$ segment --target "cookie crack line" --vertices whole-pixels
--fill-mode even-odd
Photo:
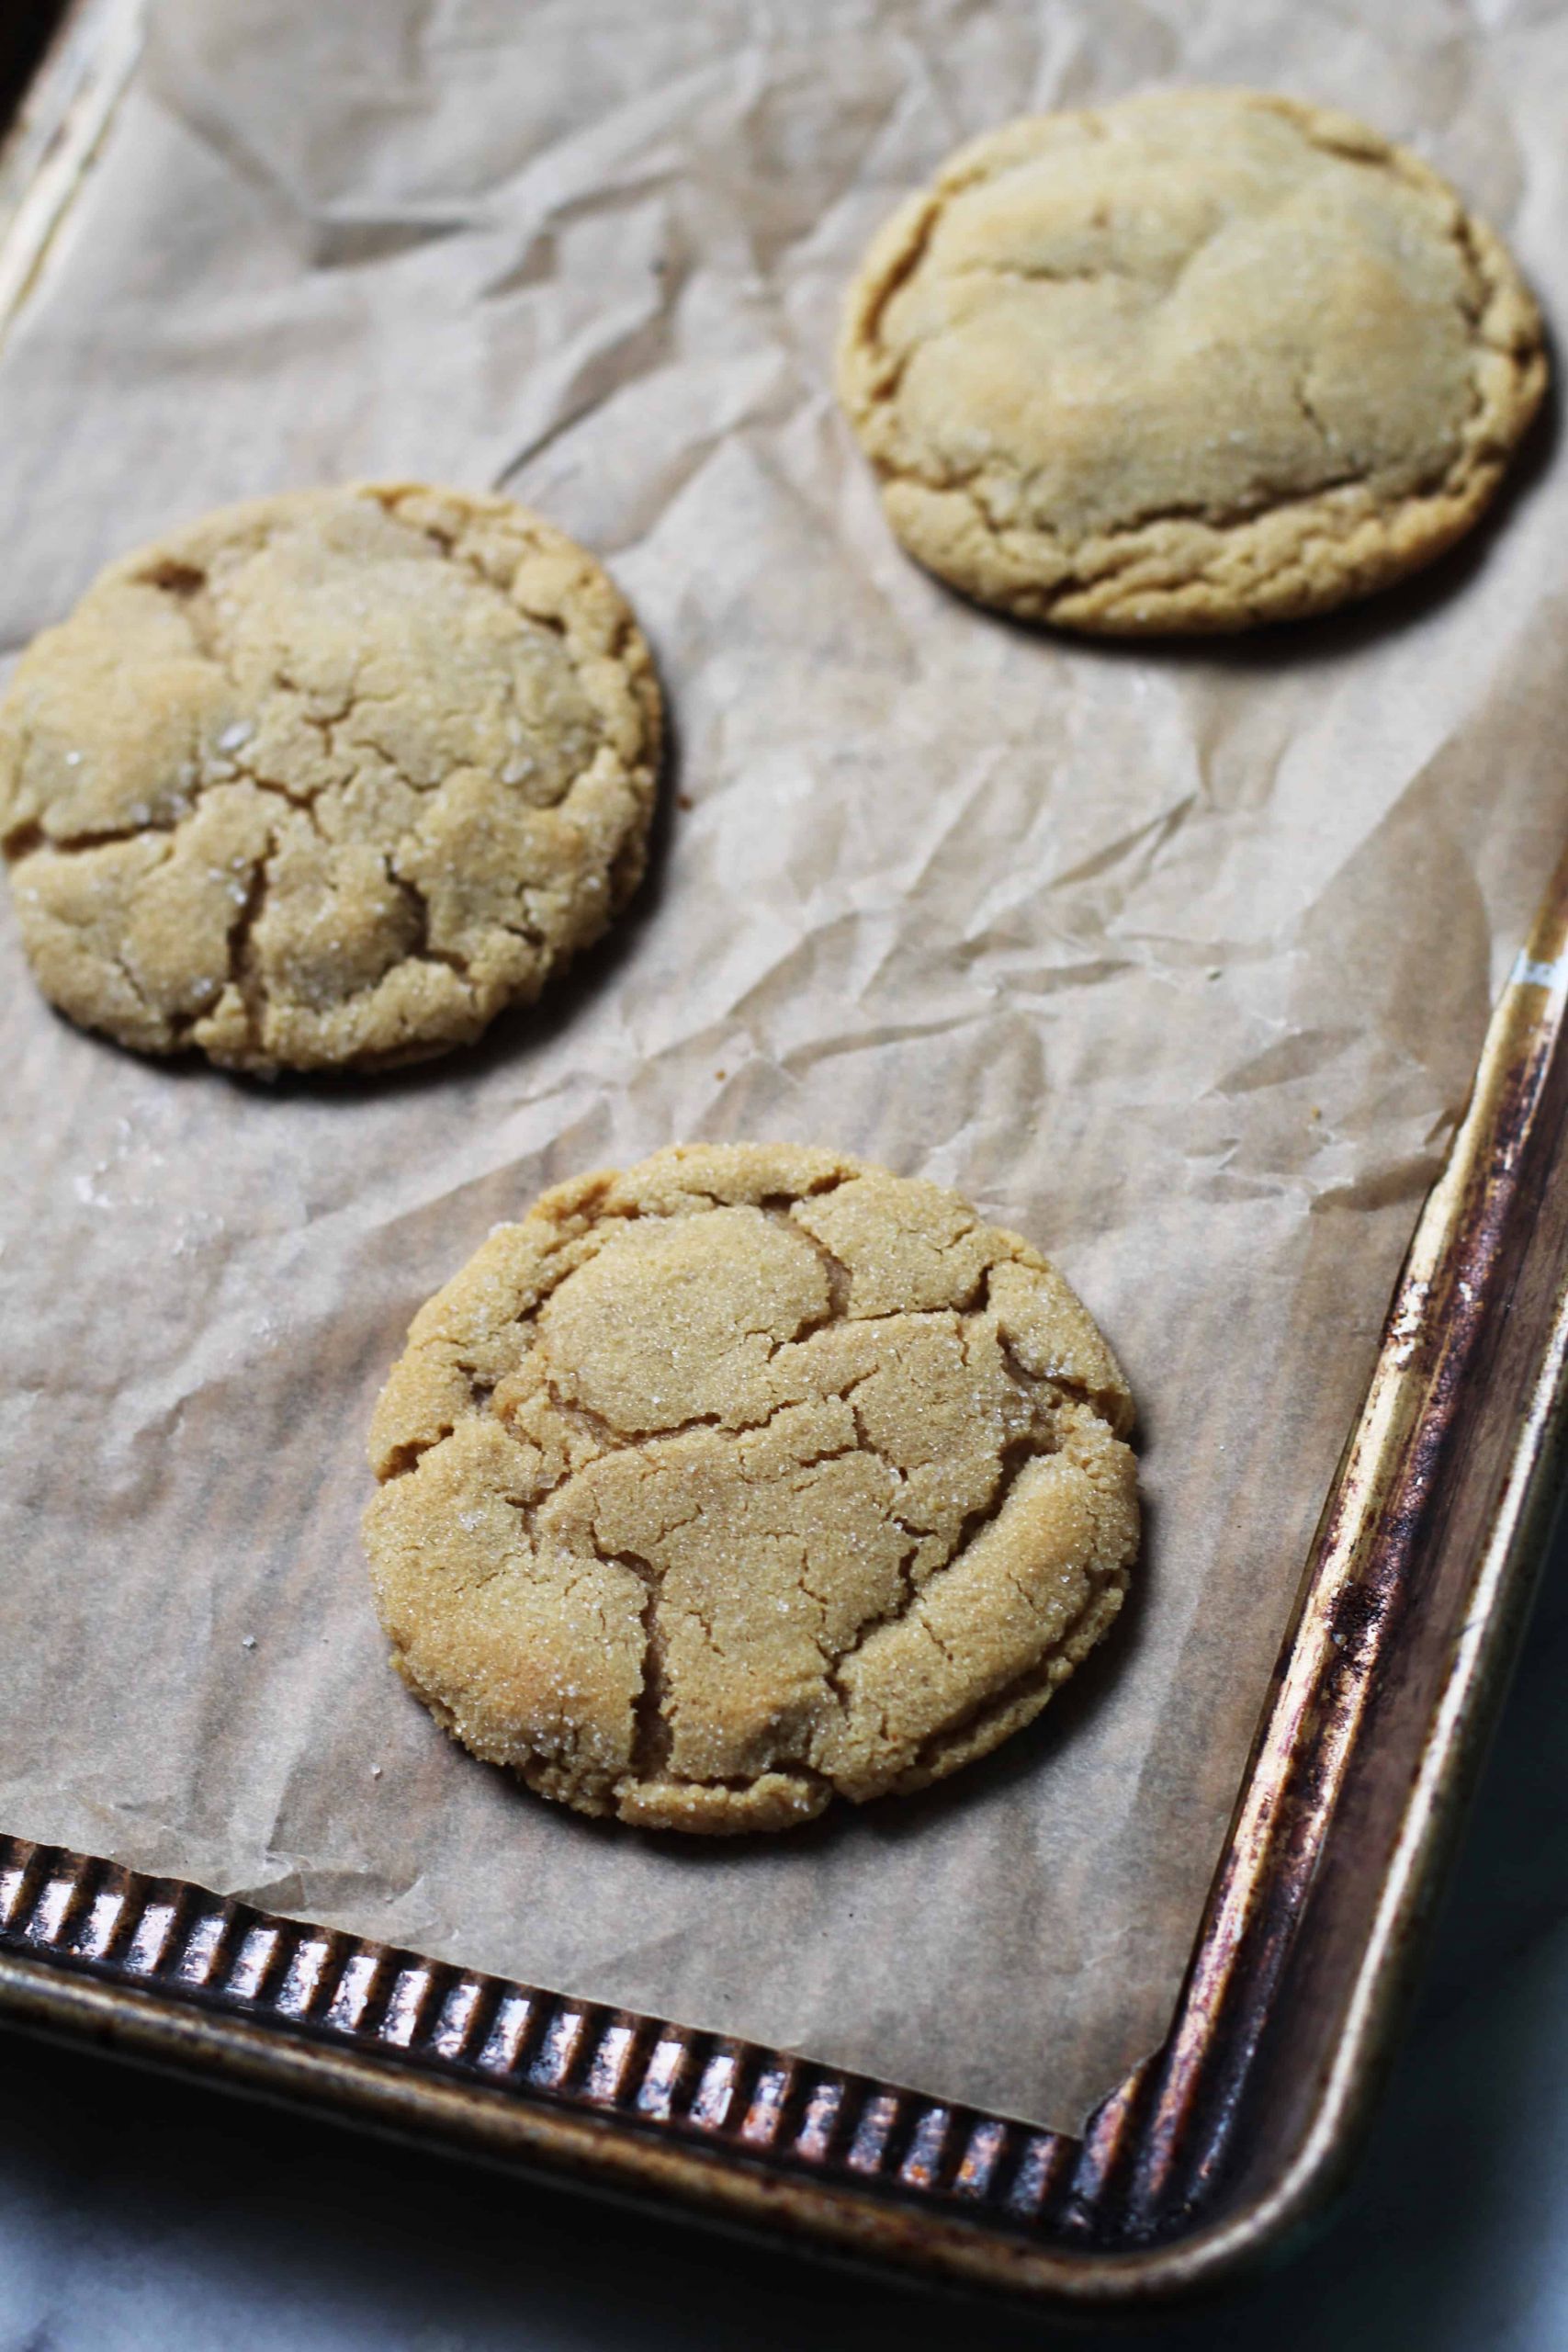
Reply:
[[[635,1552],[600,1554],[599,1557],[626,1568],[643,1584],[641,1684],[634,1707],[631,1771],[638,1779],[658,1777],[668,1766],[673,1730],[665,1711],[664,1650],[659,1618],[660,1589],[663,1579],[651,1562]]]
[[[964,1747],[991,1724],[1001,1724],[1004,1737],[1011,1718],[1037,1693],[1043,1704],[1081,1659],[1075,1658],[1064,1668],[1061,1654],[1082,1641],[1086,1654],[1121,1609],[1126,1589],[1126,1572],[1121,1569],[1096,1583],[1092,1581],[1081,1609],[1063,1630],[1058,1645],[1008,1683],[976,1701],[921,1742],[897,1787],[918,1788],[942,1775],[942,1758]],[[985,1753],[996,1742],[987,1739],[975,1752]],[[1030,1707],[1023,1720],[1029,1720],[1039,1708]]]
[[[254,865],[243,899],[227,934],[228,978],[240,995],[247,1031],[254,1042],[259,1043],[265,1015],[255,983],[252,947],[253,935],[265,906],[270,882],[269,859],[265,855]]]
[[[814,1404],[849,1403],[859,1387],[876,1375],[878,1367],[867,1371],[839,1388],[811,1391],[807,1396],[779,1398],[755,1418],[732,1422],[711,1411],[687,1417],[679,1422],[650,1430],[620,1430],[574,1399],[562,1396],[555,1387],[547,1358],[545,1374],[552,1407],[570,1420],[590,1426],[600,1440],[600,1452],[568,1470],[534,1498],[536,1510],[564,1495],[576,1480],[613,1455],[662,1447],[702,1430],[736,1446],[764,1433],[784,1414],[797,1412]],[[495,1410],[492,1395],[479,1409],[490,1412],[503,1428],[510,1427],[510,1416]],[[804,1343],[825,1327],[818,1324],[798,1340],[780,1342],[775,1350]],[[870,1446],[832,1450],[874,1452]]]
[[[1029,1464],[1059,1450],[1059,1444],[1044,1443],[1032,1432],[1004,1446],[998,1481],[986,1503],[966,1514],[947,1558],[936,1564],[918,1589],[909,1577],[899,1603],[860,1628],[851,1645],[830,1657],[827,1680],[843,1705],[849,1704],[849,1695],[842,1687],[842,1674],[863,1652],[869,1638],[887,1625],[906,1623],[940,1579],[962,1566],[973,1544],[987,1529],[999,1523],[1021,1474]],[[910,1565],[919,1545],[917,1540],[907,1557]]]
[[[155,817],[141,824],[90,830],[58,838],[48,833],[38,820],[28,820],[0,839],[0,849],[8,865],[19,865],[41,851],[66,857],[161,834],[172,841],[186,810],[165,820]]]
[[[419,887],[397,870],[394,853],[383,853],[382,863],[388,881],[408,905],[415,920],[415,933],[407,953],[410,959],[444,965],[458,977],[462,986],[471,990],[468,959],[457,950],[434,947],[430,938],[431,912],[428,898]]]

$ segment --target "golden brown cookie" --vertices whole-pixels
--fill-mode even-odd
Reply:
[[[0,713],[0,824],[24,945],[44,993],[72,1018],[147,1052],[195,1049],[237,1069],[369,1067],[416,1058],[472,1040],[504,1006],[534,999],[553,969],[600,935],[639,879],[655,791],[660,707],[648,650],[624,600],[591,557],[505,498],[389,483],[282,494],[221,511],[109,566],[64,623],[43,632],[24,655]]]
[[[691,1146],[556,1187],[517,1225],[502,1226],[419,1315],[375,1412],[370,1459],[382,1483],[365,1517],[377,1603],[404,1679],[461,1742],[550,1797],[648,1826],[711,1833],[779,1828],[819,1812],[836,1792],[858,1801],[941,1779],[1031,1720],[1107,1628],[1121,1604],[1138,1535],[1131,1398],[1111,1351],[1062,1277],[1023,1240],[980,1220],[955,1194],[829,1152],[784,1146]]]
[[[1544,391],[1546,367],[1539,312],[1506,251],[1425,164],[1347,117],[1273,96],[1210,88],[1134,98],[1100,110],[1021,119],[964,147],[878,234],[850,296],[840,355],[840,394],[877,473],[892,529],[917,560],[968,594],[1026,619],[1116,634],[1228,630],[1321,611],[1389,583],[1441,553],[1482,514]]]

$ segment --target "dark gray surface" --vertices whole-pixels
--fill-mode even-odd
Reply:
[[[988,2352],[1064,2338],[1059,2329],[874,2285],[540,2191],[13,2038],[0,2040],[0,2352],[300,2352],[360,2346],[397,2352],[491,2352],[491,2347],[754,2347],[756,2352],[889,2345],[931,2352],[983,2329]],[[1268,2346],[1269,2351],[1560,2352],[1568,2340],[1568,1545],[1560,1540],[1451,1893],[1422,2003],[1358,2183],[1336,2223],[1277,2278],[1201,2312],[1138,2331],[1139,2340],[1183,2352]]]

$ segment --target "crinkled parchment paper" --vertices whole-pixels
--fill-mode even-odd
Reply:
[[[1548,304],[1567,291],[1568,16],[1525,0],[1349,12],[1282,0],[170,0],[69,223],[0,358],[0,639],[13,651],[120,548],[218,501],[344,475],[408,472],[511,488],[602,553],[638,606],[660,657],[679,736],[659,870],[617,940],[478,1052],[382,1082],[258,1085],[131,1058],[50,1016],[0,916],[6,1032],[0,1813],[5,1826],[558,1988],[773,2041],[1029,2119],[1069,2127],[1163,2032],[1318,1509],[1366,1378],[1396,1265],[1461,1104],[1488,1010],[1568,820],[1568,488],[1541,433],[1499,525],[1424,582],[1336,621],[1235,645],[1148,652],[1034,637],[957,603],[897,553],[828,388],[839,294],[869,232],[953,142],[1010,114],[1181,79],[1248,81],[1350,107],[1429,155],[1513,241]],[[419,1301],[547,1182],[690,1136],[820,1139],[953,1185],[1055,1253],[1120,1350],[1141,1403],[1150,1531],[1136,1600],[1113,1640],[1032,1731],[941,1791],[750,1849],[660,1843],[538,1803],[450,1746],[388,1670],[358,1550],[368,1408]]]

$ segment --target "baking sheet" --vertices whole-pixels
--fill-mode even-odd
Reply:
[[[654,639],[678,732],[660,856],[632,920],[547,1003],[467,1056],[374,1082],[256,1084],[134,1060],[49,1015],[0,917],[6,1134],[0,1224],[0,1815],[6,1826],[477,1966],[786,2047],[1067,2129],[1164,2031],[1315,1518],[1368,1372],[1396,1265],[1461,1105],[1486,1015],[1565,828],[1567,496],[1545,425],[1497,527],[1415,586],[1336,620],[1226,647],[1131,650],[1036,637],[962,605],[898,555],[828,388],[838,296],[869,232],[955,141],[1010,114],[1178,80],[1247,81],[1348,106],[1427,153],[1512,240],[1550,311],[1568,286],[1562,239],[1568,18],[1559,7],[1411,4],[1376,25],[1274,0],[1207,5],[637,5],[637,1],[173,0],[154,9],[146,60],[0,362],[0,642],[12,653],[115,552],[211,503],[286,484],[399,472],[511,488],[606,558]],[[541,1804],[450,1746],[388,1672],[357,1547],[367,1411],[414,1306],[544,1183],[686,1136],[820,1139],[951,1184],[1055,1254],[1114,1340],[1138,1394],[1150,1529],[1137,1595],[1116,1636],[1031,1732],[942,1790],[741,1848],[658,1841]]]

